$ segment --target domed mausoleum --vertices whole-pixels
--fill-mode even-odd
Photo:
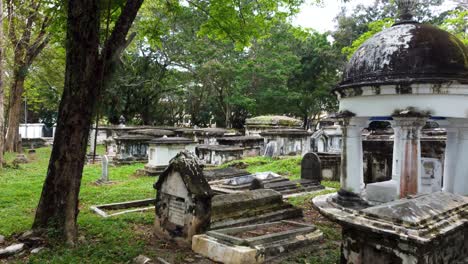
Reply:
[[[337,116],[342,124],[341,188],[338,193],[320,196],[313,199],[315,205],[322,214],[342,225],[342,240],[341,263],[401,263],[450,264],[468,260],[468,62],[468,51],[465,45],[453,35],[434,26],[419,23],[411,19],[411,7],[415,6],[416,0],[397,0],[401,16],[398,22],[367,40],[355,53],[344,70],[342,82],[333,90],[340,102],[340,111]],[[394,133],[392,180],[364,185],[363,167],[362,130],[372,121],[387,121],[391,123]],[[447,131],[447,137],[442,185],[431,177],[431,167],[422,167],[420,141],[422,128],[428,121],[436,122]]]
[[[361,130],[371,121],[380,120],[390,121],[395,131],[392,182],[386,183],[386,188],[395,184],[397,198],[425,192],[421,185],[420,129],[431,119],[438,122],[440,126],[447,128],[447,145],[443,187],[445,191],[459,194],[468,195],[468,163],[463,161],[468,157],[468,49],[461,41],[451,34],[434,26],[413,21],[407,13],[399,22],[370,38],[357,50],[350,60],[343,74],[343,80],[334,91],[340,102],[340,110],[344,126],[343,170],[341,198],[348,198],[362,194],[364,186],[363,178]]]

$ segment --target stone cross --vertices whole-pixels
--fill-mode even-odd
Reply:
[[[108,166],[109,160],[107,156],[108,155],[103,155],[102,160],[102,172],[100,181],[103,182],[107,182],[109,181],[108,172]]]
[[[321,163],[319,156],[315,153],[310,152],[305,155],[304,156],[301,162],[301,179],[306,179],[311,180],[316,182],[320,182],[322,180],[322,176]]]

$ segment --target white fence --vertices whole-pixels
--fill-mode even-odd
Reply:
[[[20,124],[19,131],[20,134],[22,138],[38,138],[47,137],[44,133],[45,128],[45,124],[39,123],[29,123],[27,124]],[[53,129],[52,134],[52,138],[55,133],[55,126],[51,129]],[[50,135],[47,136],[50,137]]]

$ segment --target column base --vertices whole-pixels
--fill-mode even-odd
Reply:
[[[369,206],[368,202],[361,198],[361,196],[352,192],[347,191],[343,189],[340,189],[335,197],[333,197],[333,202],[337,203],[337,204],[347,208],[358,209],[360,209],[365,208]]]

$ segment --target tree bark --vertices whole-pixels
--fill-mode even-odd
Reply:
[[[3,80],[4,80],[3,76],[4,68],[3,59],[4,55],[3,50],[3,15],[2,15],[0,19],[0,170],[3,166],[4,155],[3,157],[4,150],[5,136],[4,137],[5,128],[4,105],[4,85]],[[3,1],[0,1],[0,14],[3,14]]]
[[[50,19],[48,16],[42,17],[40,15],[41,1],[29,1],[27,10],[25,15],[26,19],[23,24],[19,22],[19,31],[16,22],[18,19],[20,11],[18,5],[21,4],[13,1],[7,0],[7,15],[9,20],[8,35],[9,39],[14,50],[14,67],[13,81],[11,85],[9,105],[8,123],[8,127],[5,144],[5,150],[10,152],[17,151],[17,143],[19,139],[19,128],[22,98],[24,90],[24,82],[28,71],[33,61],[49,42],[50,38],[46,30],[50,23]],[[32,32],[34,28],[39,29],[35,37]],[[21,35],[16,31],[22,32]]]
[[[98,87],[101,74],[99,67],[99,21],[98,0],[86,0],[78,1],[68,0],[67,34],[66,41],[66,68],[64,89],[59,108],[56,131],[46,179],[43,188],[39,204],[37,209],[33,228],[54,228],[61,234],[67,243],[73,244],[77,235],[77,229],[76,222],[79,211],[78,206],[78,199],[92,115],[98,91]]]
[[[5,150],[11,152],[17,152],[17,143],[19,139],[19,126],[20,122],[22,101],[22,97],[24,90],[24,86],[25,76],[22,72],[23,67],[17,66],[17,70],[15,70],[10,90],[9,108],[8,119],[8,127],[5,144]]]
[[[59,108],[59,112],[55,137],[47,174],[33,225],[33,229],[46,228],[54,228],[68,244],[74,244],[77,237],[77,218],[79,211],[79,194],[88,138],[94,110],[102,89],[110,76],[109,65],[118,55],[126,43],[126,36],[143,0],[128,0],[120,16],[110,37],[103,47],[101,57],[99,53],[99,27],[100,23],[99,14],[99,0],[68,0],[68,7],[66,52],[66,69],[64,90]]]

